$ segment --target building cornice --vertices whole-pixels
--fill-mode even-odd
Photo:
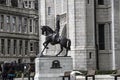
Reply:
[[[27,16],[34,15],[38,16],[38,11],[34,9],[20,8],[14,8],[10,6],[8,6],[0,5],[0,13],[9,14],[16,15]]]

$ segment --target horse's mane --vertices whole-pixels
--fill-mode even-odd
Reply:
[[[52,33],[54,33],[54,31],[48,26],[43,26],[43,27]]]

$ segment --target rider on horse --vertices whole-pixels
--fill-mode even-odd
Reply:
[[[60,25],[60,15],[57,15],[56,20],[56,26],[55,33],[53,35],[53,42],[59,42],[59,37]]]

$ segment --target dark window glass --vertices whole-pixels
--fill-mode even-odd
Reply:
[[[89,59],[93,58],[92,57],[92,52],[89,52]]]
[[[5,43],[4,39],[1,39],[1,53],[4,54],[5,52]]]
[[[17,50],[16,52],[17,46],[17,42],[18,41],[14,40],[14,54],[16,54]]]
[[[100,50],[104,50],[105,48],[105,38],[104,34],[105,34],[104,28],[104,24],[99,24],[99,30],[98,35],[99,33],[99,48]]]
[[[38,0],[35,0],[35,9],[38,10]]]
[[[98,0],[98,5],[104,5],[104,0]]]
[[[4,25],[4,15],[1,15],[0,23],[1,23],[0,25],[0,29],[3,29]]]
[[[8,55],[10,52],[10,45],[11,43],[9,39],[8,40]]]
[[[22,40],[20,40],[19,47],[20,47],[19,52],[19,54],[22,54]]]
[[[18,7],[18,0],[11,0],[11,3],[12,7]]]
[[[87,0],[88,5],[89,4],[89,0]]]
[[[33,46],[34,48],[32,41],[30,44],[30,51],[33,51]]]
[[[25,41],[25,55],[27,55],[28,51],[28,41]]]
[[[32,19],[30,19],[30,32],[32,32],[33,31],[32,26]]]
[[[0,4],[6,4],[6,0],[0,0]]]
[[[51,13],[51,7],[48,7],[48,15],[52,14]]]
[[[24,21],[23,32],[26,32],[27,30],[27,24],[28,26],[27,22],[27,18],[24,18]]]

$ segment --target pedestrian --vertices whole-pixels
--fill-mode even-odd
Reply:
[[[7,73],[8,72],[4,71],[2,73],[2,80],[7,80]]]

